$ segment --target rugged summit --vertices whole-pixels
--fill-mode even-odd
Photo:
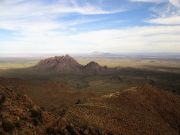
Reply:
[[[107,67],[103,67],[101,66],[97,63],[93,61],[90,62],[86,65],[84,67],[85,72],[88,73],[103,73],[104,72],[105,73],[107,69]]]
[[[43,70],[48,70],[56,72],[65,73],[69,73],[80,72],[80,71],[82,67],[82,65],[81,65],[74,59],[68,55],[64,55],[66,56],[57,56],[45,59],[40,61],[36,66],[38,68],[39,68]]]
[[[42,71],[54,72],[59,73],[67,73],[80,74],[101,73],[106,71],[107,69],[107,67],[103,67],[98,64],[99,63],[93,62],[93,61],[84,66],[84,65],[79,64],[74,58],[68,55],[64,55],[66,56],[57,56],[49,58],[42,60],[35,66],[36,68],[41,70]]]

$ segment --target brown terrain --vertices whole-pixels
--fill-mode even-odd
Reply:
[[[149,85],[145,85],[145,86],[133,88],[126,90],[122,92],[118,92],[89,99],[88,101],[84,102],[79,101],[77,102],[67,110],[65,110],[58,117],[49,112],[45,111],[41,108],[35,104],[25,95],[17,94],[14,90],[7,87],[1,86],[0,89],[0,124],[1,134],[51,134],[55,135],[60,134],[78,134],[88,134],[99,135],[103,134],[136,135],[157,135],[176,135],[180,134],[180,97],[164,91],[160,90]]]
[[[29,71],[34,77],[37,73],[39,78],[26,78],[16,77],[12,78],[4,77],[0,77],[0,135],[11,135],[42,135],[46,134],[51,135],[180,135],[180,96],[177,94],[156,85],[156,80],[151,80],[149,84],[138,76],[140,73],[143,76],[148,75],[152,78],[151,73],[155,73],[156,75],[165,77],[164,74],[157,72],[142,72],[136,69],[127,69],[109,68],[101,66],[95,62],[91,62],[85,65],[80,64],[70,56],[66,55],[67,56],[61,56],[49,58],[41,61],[35,66],[28,68],[23,71]],[[112,89],[114,89],[113,85],[117,85],[116,90],[106,90],[108,85],[103,87],[104,91],[99,91],[96,89],[104,80],[103,86],[110,81]],[[56,76],[52,80],[39,75],[38,73],[44,74],[49,73],[47,77]],[[174,77],[178,81],[177,75],[168,73],[168,76],[173,79]],[[128,85],[120,89],[118,83],[123,84],[127,83]],[[88,85],[93,85],[92,89],[87,89],[86,82],[87,80]],[[63,78],[67,78],[67,80],[59,80],[59,77]],[[78,83],[78,86],[70,85],[72,83]],[[128,73],[128,77],[127,79],[126,73]],[[19,72],[23,70],[16,70]],[[110,79],[108,81],[107,75]],[[80,85],[79,83],[84,82]]]

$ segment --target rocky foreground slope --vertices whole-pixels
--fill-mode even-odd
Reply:
[[[109,133],[98,129],[91,126],[83,125],[83,123],[79,123],[78,125],[73,124],[72,122],[65,117],[61,116],[57,117],[50,113],[45,111],[31,101],[26,95],[22,95],[15,93],[15,91],[6,87],[0,86],[0,135],[6,135],[10,134],[17,135],[46,135],[44,134],[53,135],[88,135],[86,134],[95,135],[106,135]]]
[[[42,135],[46,134],[53,135],[113,135],[111,134],[120,135],[180,135],[180,96],[174,95],[170,93],[160,90],[149,85],[146,85],[141,87],[134,87],[129,89],[122,92],[118,92],[112,93],[97,97],[92,98],[85,102],[78,101],[74,106],[72,106],[66,111],[62,112],[61,116],[55,116],[51,113],[45,111],[35,104],[25,95],[21,95],[16,93],[13,89],[9,89],[8,87],[0,86],[0,134],[4,135],[8,134],[21,135]]]
[[[102,129],[111,131],[113,134],[128,135],[180,135],[180,96],[177,96],[165,91],[160,90],[150,85],[145,85],[141,87],[133,87],[129,89],[122,92],[118,92],[112,93],[95,98],[94,99],[73,108],[71,108],[71,112],[78,118],[82,120],[87,121],[92,124]]]

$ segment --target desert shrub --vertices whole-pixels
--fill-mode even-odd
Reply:
[[[34,125],[38,125],[40,121],[41,123],[42,120],[42,114],[41,110],[36,109],[32,109],[30,110],[32,119]]]
[[[108,132],[107,135],[113,135],[113,133],[112,132]],[[121,134],[120,133],[120,135],[121,135]]]
[[[68,109],[64,108],[60,110],[58,114],[59,114],[59,116],[63,117],[66,113],[68,111],[66,110]]]
[[[4,94],[0,93],[0,105],[4,103],[5,102],[5,98]]]
[[[55,132],[54,128],[50,128],[52,127],[46,129],[46,133],[49,135],[54,135],[55,133]]]
[[[8,132],[12,132],[15,128],[15,127],[14,123],[8,120],[3,120],[2,125],[2,126],[4,130],[4,131]]]
[[[46,133],[49,135],[66,135],[62,130],[57,128],[50,127],[46,129]]]
[[[16,122],[15,125],[16,128],[20,128],[21,126],[19,122]]]
[[[76,133],[76,131],[73,126],[69,125],[67,125],[66,128],[72,135],[75,135]]]
[[[81,100],[79,99],[78,99],[75,104],[81,104]]]

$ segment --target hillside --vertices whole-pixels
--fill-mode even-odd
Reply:
[[[14,90],[4,86],[0,86],[0,128],[1,134],[30,134],[47,134],[56,135],[60,134],[64,135],[68,134],[72,135],[81,134],[86,135],[90,134],[95,135],[107,135],[111,134],[120,135],[145,135],[143,134],[150,135],[154,134],[163,135],[180,135],[180,97],[164,91],[158,89],[149,85],[145,85],[141,87],[133,87],[122,92],[116,92],[94,97],[87,99],[89,100],[83,101],[79,100],[73,106],[69,106],[68,110],[61,111],[61,114],[55,116],[52,112],[48,112],[43,109],[34,103],[29,97],[25,95],[17,94]]]
[[[88,135],[86,134],[93,135],[108,135],[108,132],[103,130],[99,131],[99,129],[89,125],[87,125],[82,122],[81,121],[78,125],[72,124],[74,123],[70,121],[68,117],[64,116],[66,114],[63,114],[59,116],[55,116],[50,112],[44,111],[44,109],[33,103],[33,102],[29,97],[25,95],[17,94],[14,90],[7,87],[1,86],[0,87],[0,134],[5,135],[11,134],[16,135],[25,135],[23,134],[30,135],[36,135],[34,134],[42,135],[46,134],[51,135],[60,135],[58,134],[67,135]]]
[[[16,94],[13,90],[6,87],[0,86],[0,111],[0,130],[2,135],[7,134],[44,134],[46,130],[51,124],[53,120],[55,120],[53,116],[49,113],[41,110],[41,108],[36,105],[25,95]]]
[[[126,135],[180,135],[180,97],[164,91],[158,89],[149,85],[145,85],[140,87],[133,87],[122,92],[117,92],[104,95],[100,97],[94,98],[88,102],[80,104],[78,107],[71,108],[72,114],[78,118],[97,126],[97,127],[112,131],[115,134]]]

